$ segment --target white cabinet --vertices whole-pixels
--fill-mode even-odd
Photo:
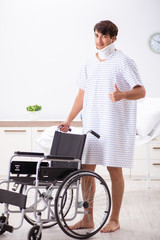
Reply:
[[[31,151],[31,128],[23,128],[17,127],[19,128],[13,127],[8,127],[4,128],[0,128],[0,146],[1,150],[0,157],[0,175],[2,176],[6,176],[8,173],[9,160],[16,150],[17,151]]]
[[[150,178],[159,177],[160,179],[160,139],[158,136],[157,138],[148,143],[138,147],[137,146],[135,150],[134,163],[134,167],[135,168],[131,169],[131,177],[135,177],[137,178],[142,177],[147,178],[149,174],[152,177]]]
[[[160,138],[156,138],[158,139],[154,139],[150,144],[150,149],[149,147],[150,151],[149,153],[150,155],[150,167],[149,165],[150,170],[150,174],[151,178],[154,177],[152,178],[159,177],[160,179]]]

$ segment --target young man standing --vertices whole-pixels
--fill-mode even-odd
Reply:
[[[75,99],[72,109],[66,121],[61,123],[58,127],[62,126],[61,130],[67,132],[70,125],[73,120],[82,109],[83,133],[85,133],[91,129],[98,133],[101,139],[97,139],[90,135],[88,135],[82,159],[82,169],[94,171],[97,164],[106,166],[111,178],[112,188],[112,211],[108,222],[101,230],[101,232],[113,232],[120,228],[119,216],[124,190],[124,182],[122,168],[133,168],[133,158],[136,130],[136,100],[145,97],[145,90],[143,86],[136,66],[134,62],[119,50],[115,49],[114,43],[118,33],[118,29],[116,25],[110,21],[108,20],[97,23],[94,28],[95,38],[95,44],[97,49],[97,53],[88,59],[82,67],[79,75],[75,84],[79,87],[79,92]],[[93,217],[90,215],[90,221],[84,216],[82,220],[71,227],[74,229],[79,228],[89,228],[94,226]]]

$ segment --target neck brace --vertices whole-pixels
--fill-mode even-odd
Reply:
[[[108,59],[109,56],[113,54],[115,50],[115,46],[114,43],[112,43],[110,44],[104,48],[100,50],[98,50],[98,55],[100,59],[104,60]]]

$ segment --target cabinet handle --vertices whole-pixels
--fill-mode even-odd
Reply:
[[[37,132],[44,132],[44,130],[37,130]]]
[[[158,166],[160,166],[160,163],[153,163],[153,165]]]
[[[4,130],[4,132],[9,132],[7,133],[16,132],[26,132],[26,130]]]
[[[153,147],[153,149],[160,149],[160,147]]]

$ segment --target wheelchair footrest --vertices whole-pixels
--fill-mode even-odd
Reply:
[[[27,196],[22,194],[13,192],[6,190],[0,189],[0,203],[5,203],[20,207],[20,208],[25,209],[26,202]]]
[[[0,223],[0,229],[6,231],[10,232],[11,234],[13,231],[13,227],[10,225],[4,223]]]

